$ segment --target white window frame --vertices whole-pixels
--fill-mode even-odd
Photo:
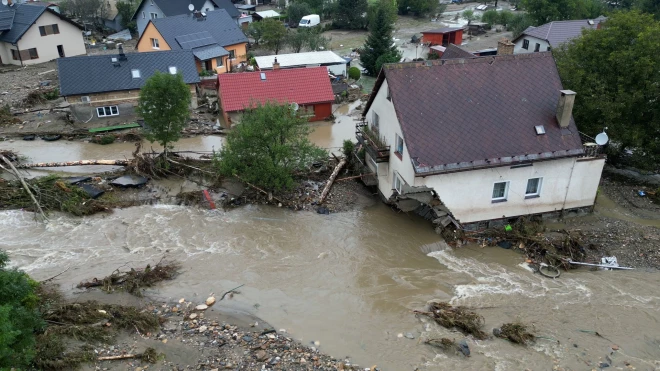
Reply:
[[[543,181],[543,177],[536,177],[534,178],[529,178],[526,185],[525,194],[525,198],[533,198],[540,197],[540,195],[542,188]],[[536,179],[537,179],[538,183],[536,188],[536,192],[530,193],[526,192],[529,186],[529,182]]]
[[[372,111],[372,128],[374,128],[377,130],[379,130],[379,116],[376,111]]]
[[[175,75],[179,72],[178,71],[176,66],[169,66],[168,69],[169,73],[173,75]]]
[[[81,96],[81,102],[85,103],[89,103],[91,101],[90,96]]]
[[[402,157],[403,153],[404,147],[404,142],[402,137],[397,133],[395,133],[395,153],[397,153],[401,155]],[[401,147],[399,151],[399,143],[401,143]]]
[[[158,19],[158,14],[154,12],[150,12],[150,19],[153,20]]]
[[[108,106],[96,107],[97,116],[100,118],[116,116],[120,115],[119,114],[118,106],[114,105],[112,106]],[[107,111],[111,112],[108,115]]]
[[[151,38],[152,46],[153,49],[160,49],[159,46],[159,40],[156,38]]]
[[[493,203],[499,202],[503,202],[507,201],[508,193],[510,186],[510,181],[497,181],[499,182],[494,182],[492,187],[491,190],[491,199]],[[502,197],[493,197],[494,190],[496,185],[501,183],[505,183],[505,188]]]
[[[394,172],[393,175],[394,175],[393,184],[393,189],[398,192],[399,195],[402,195],[402,189],[404,182],[397,172]]]
[[[141,74],[139,69],[133,69],[131,70],[132,78],[136,79],[137,78],[141,78]]]

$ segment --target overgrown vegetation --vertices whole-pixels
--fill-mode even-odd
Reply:
[[[573,90],[577,92],[573,114],[580,130],[593,138],[605,128],[612,139],[608,147],[610,161],[632,165],[647,170],[657,170],[660,162],[660,110],[660,50],[660,23],[650,15],[633,10],[628,12],[617,12],[611,15],[599,30],[585,30],[583,36],[562,47],[553,50],[564,88]]]
[[[367,25],[367,18],[365,15],[368,9],[368,0],[338,0],[337,5],[333,19],[333,26],[340,29],[364,29]]]
[[[399,14],[405,15],[410,14],[420,17],[432,15],[439,14],[443,13],[446,8],[446,4],[441,4],[436,0],[398,0],[398,6]]]
[[[38,286],[37,282],[29,278],[27,274],[16,269],[8,268],[9,258],[4,251],[0,250],[0,369],[20,368],[27,367],[35,356],[35,332],[40,331],[45,325],[38,312],[38,304],[39,300],[35,292]]]
[[[132,0],[128,0],[124,1],[120,0],[116,2],[117,13],[118,11],[118,16],[121,16],[121,24],[122,28],[128,28],[132,34],[137,32],[137,26],[136,21],[130,20],[137,9],[139,2]]]
[[[237,175],[243,180],[271,191],[291,188],[294,184],[294,173],[308,168],[310,164],[327,156],[326,152],[309,141],[308,136],[311,129],[307,123],[307,119],[294,110],[287,104],[280,104],[269,102],[245,111],[240,122],[229,134],[226,139],[226,143],[216,159],[217,168],[222,175],[229,176]]]
[[[349,78],[350,78],[357,81],[358,80],[360,79],[361,75],[361,73],[358,67],[357,67],[354,66],[349,68],[348,73]]]
[[[489,336],[482,330],[484,323],[484,318],[480,315],[464,307],[459,306],[455,307],[448,303],[444,302],[430,302],[427,312],[419,311],[415,313],[426,315],[445,328],[455,328],[466,334],[472,335],[478,339],[485,339]]]

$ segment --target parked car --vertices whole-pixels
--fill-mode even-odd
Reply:
[[[309,15],[303,16],[299,23],[299,27],[312,27],[316,26],[320,24],[320,16],[315,14],[311,14],[313,15]]]

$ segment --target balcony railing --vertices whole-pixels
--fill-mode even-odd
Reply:
[[[390,154],[390,146],[386,145],[383,140],[379,138],[378,133],[370,129],[365,121],[363,121],[356,124],[356,137],[359,143],[362,144],[366,151],[377,163],[382,162],[388,162]]]
[[[603,154],[604,150],[604,146],[597,144],[595,139],[579,131],[580,138],[584,149],[584,153],[583,157],[597,157]]]

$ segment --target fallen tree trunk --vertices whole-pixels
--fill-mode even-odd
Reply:
[[[81,160],[77,161],[57,162],[27,163],[29,164],[21,164],[16,167],[19,168],[24,169],[28,168],[51,167],[61,167],[76,166],[99,165],[126,166],[131,165],[131,160]]]
[[[323,190],[319,200],[319,204],[322,204],[327,196],[334,182],[334,181],[342,167],[347,163],[347,159],[343,158],[338,164],[333,171],[326,185]]]
[[[47,218],[43,210],[31,191],[25,181],[20,175],[18,171],[14,165],[5,157],[1,156],[2,160],[10,167],[15,177],[19,180],[23,187],[30,197],[44,221],[48,219]]]

